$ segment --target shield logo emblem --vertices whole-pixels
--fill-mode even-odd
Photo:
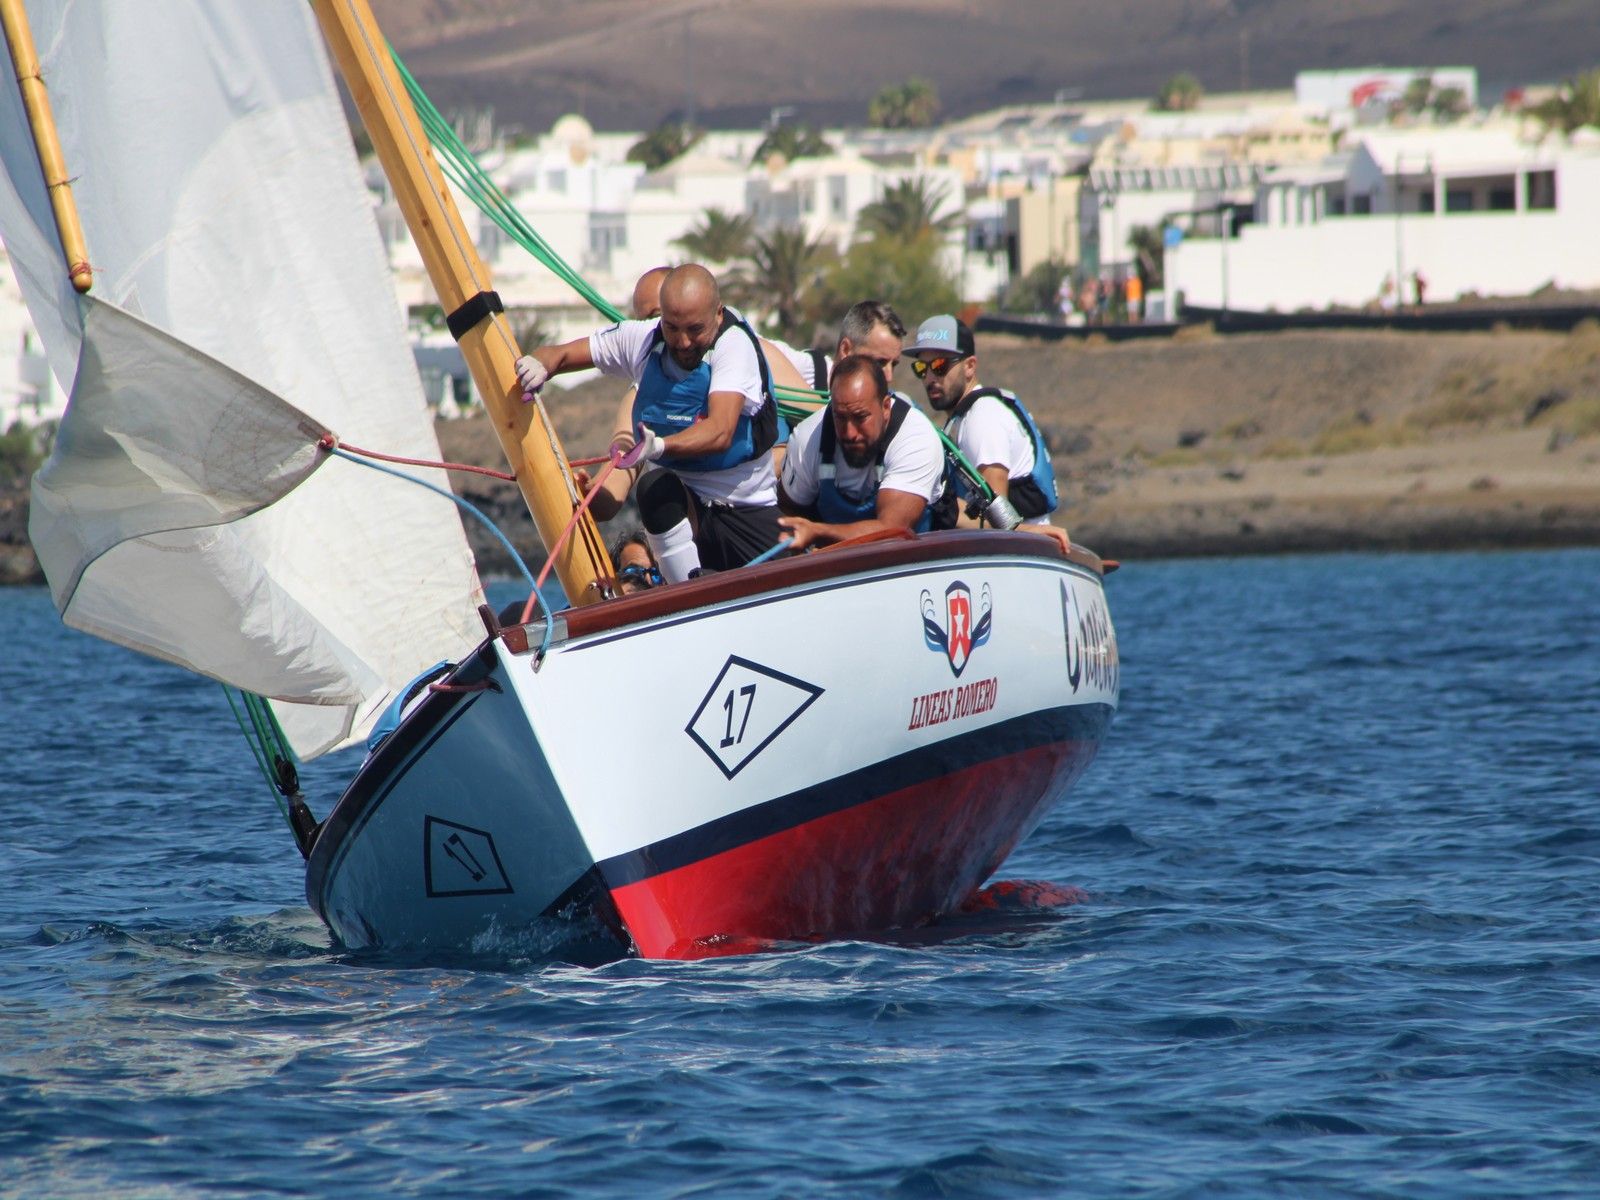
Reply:
[[[971,591],[962,581],[954,581],[946,590],[945,619],[941,622],[931,594],[925,590],[921,594],[924,639],[929,649],[941,652],[945,655],[954,675],[959,678],[973,651],[988,640],[992,627],[993,600],[988,583],[983,585],[980,604],[975,612]]]
[[[947,591],[947,653],[953,670],[958,677],[972,653],[972,605],[970,591],[963,585],[957,584]]]

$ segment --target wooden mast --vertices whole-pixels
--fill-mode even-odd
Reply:
[[[313,0],[313,7],[335,61],[349,89],[446,313],[461,315],[452,325],[472,324],[456,337],[546,548],[554,545],[580,502],[570,469],[542,402],[525,404],[515,377],[516,341],[493,293],[489,273],[468,236],[424,132],[366,0]],[[555,570],[571,603],[580,606],[602,598],[600,580],[612,577],[614,571],[594,520],[585,512],[556,562]]]
[[[60,146],[49,98],[42,77],[30,26],[21,0],[0,0],[0,19],[53,211],[71,282],[78,293],[86,293],[92,288],[93,278],[84,236],[71,190],[71,182]]]

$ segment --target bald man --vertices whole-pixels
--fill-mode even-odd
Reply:
[[[700,264],[686,264],[667,273],[660,288],[661,315],[655,320],[628,320],[565,344],[540,348],[517,361],[518,378],[526,392],[536,392],[552,375],[594,367],[604,374],[626,378],[637,386],[630,419],[643,448],[640,462],[657,464],[638,483],[638,501],[648,540],[665,579],[677,583],[702,569],[725,570],[744,565],[776,544],[779,534],[775,478],[770,451],[777,437],[778,421],[771,381],[755,332],[735,310],[723,306],[715,277]]]
[[[643,465],[611,471],[591,502],[590,511],[598,521],[608,521],[621,512],[631,491],[645,470]],[[637,280],[631,298],[630,317],[634,320],[653,320],[661,314],[660,288],[673,268],[662,266],[645,271]],[[766,338],[760,338],[760,344],[772,384],[806,390],[808,382],[779,348]],[[635,443],[633,409],[637,389],[630,387],[621,398],[613,426],[611,444],[630,450]],[[788,431],[780,420],[779,443],[772,448],[775,475],[779,469]],[[574,468],[573,475],[579,491],[587,495],[592,485],[592,477],[586,469]]]

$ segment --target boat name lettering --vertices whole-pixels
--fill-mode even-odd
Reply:
[[[1097,594],[1086,609],[1082,607],[1073,589],[1062,580],[1061,597],[1065,632],[1068,681],[1074,693],[1086,688],[1117,692],[1120,686],[1120,662],[1103,596]]]
[[[998,689],[998,677],[993,677],[959,686],[940,690],[918,696],[913,699],[908,731],[988,712],[995,707]]]

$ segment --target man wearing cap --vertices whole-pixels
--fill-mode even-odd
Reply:
[[[1039,533],[1053,538],[1065,550],[1071,545],[1065,531],[1048,522],[1058,505],[1054,474],[1043,438],[1030,413],[1013,392],[979,383],[974,338],[970,327],[949,314],[929,318],[919,326],[913,343],[905,350],[934,410],[948,414],[945,431],[994,492],[994,499],[986,504],[959,472],[951,470],[950,480],[974,517],[980,513],[993,527]]]
[[[929,528],[929,507],[943,491],[943,447],[930,420],[904,398],[891,393],[880,365],[864,354],[844,356],[833,367],[829,404],[800,423],[791,435],[779,485],[780,524],[788,531],[792,550],[832,543],[890,528],[920,532]]]

